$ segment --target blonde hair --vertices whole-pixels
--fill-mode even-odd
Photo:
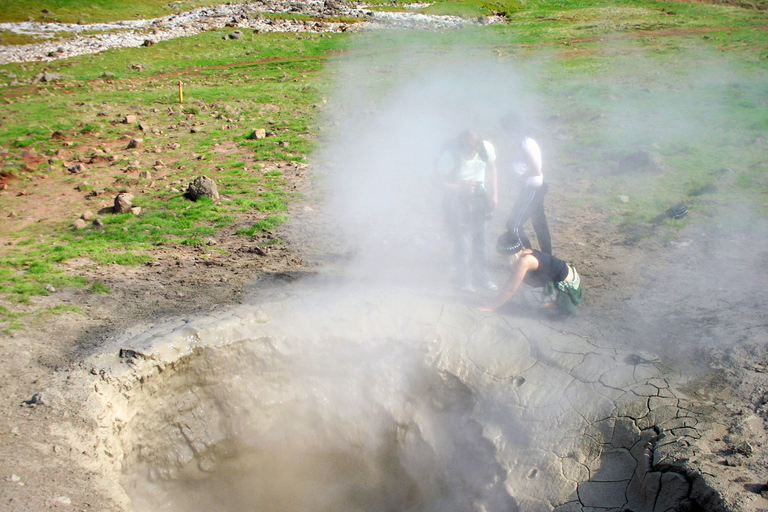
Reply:
[[[519,251],[513,254],[509,255],[508,254],[508,259],[510,267],[514,267],[517,262],[519,261],[522,256],[522,251]]]

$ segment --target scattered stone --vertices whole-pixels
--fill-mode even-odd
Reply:
[[[33,395],[29,400],[22,402],[26,405],[31,406],[41,405],[45,405],[45,401],[43,396],[42,393],[38,392]]]
[[[267,134],[265,129],[254,129],[252,133],[248,138],[252,140],[254,140],[263,139],[267,137]]]
[[[47,72],[40,73],[34,76],[31,83],[36,84],[42,82],[51,82],[58,81],[62,79],[62,75],[58,73],[53,72],[49,72],[45,71]]]
[[[620,202],[624,203],[628,203],[630,199],[629,196],[623,195],[619,195],[618,198]]]
[[[45,288],[48,292],[52,293],[56,291],[54,287],[50,284],[46,284],[45,287]]]
[[[131,71],[132,70],[139,71],[139,72],[143,71],[143,65],[141,64],[134,64],[130,66]]]
[[[81,218],[77,218],[73,223],[73,229],[78,230],[80,230],[86,227],[86,221]]]
[[[189,184],[186,194],[189,198],[195,201],[202,197],[208,197],[217,202],[220,198],[215,181],[207,176],[199,176],[194,181]]]
[[[706,194],[711,194],[717,192],[718,190],[717,186],[711,183],[693,190],[688,194],[695,197],[700,196]]]
[[[130,115],[126,115],[123,122],[126,124],[135,124],[137,121],[137,116],[133,114],[128,114]]]
[[[139,177],[143,179],[151,179],[151,173],[148,171],[144,170],[139,173]]]
[[[63,132],[57,130],[53,132],[51,136],[51,140],[63,140],[65,137],[63,133]]]
[[[149,39],[145,39],[142,44],[142,46],[147,47],[152,46],[154,43],[155,42]]]
[[[83,172],[88,168],[82,163],[78,162],[78,163],[68,167],[68,171],[71,173],[75,174],[76,173]]]
[[[150,130],[149,126],[144,122],[140,122],[139,125],[139,129],[144,132],[146,132]]]
[[[86,221],[90,221],[94,218],[94,214],[93,213],[89,211],[84,211],[80,218]]]
[[[137,149],[143,147],[143,139],[139,138],[135,138],[130,140],[127,147],[129,149]]]
[[[663,163],[661,155],[654,152],[644,150],[640,150],[623,156],[619,159],[619,168],[620,172],[627,172],[639,170],[655,171],[663,168]]]
[[[232,39],[239,39],[243,37],[243,35],[242,31],[238,30],[236,30],[229,34],[229,38]]]
[[[116,77],[116,76],[114,73],[110,72],[105,72],[103,73],[102,73],[101,77],[107,79],[112,79]]]
[[[104,226],[104,222],[100,219],[98,218],[94,220],[92,224],[96,227],[102,227]]]
[[[139,216],[141,212],[141,207],[132,207],[130,210],[133,215],[135,216]]]
[[[131,211],[132,207],[133,207],[132,202],[134,196],[127,192],[121,192],[115,197],[114,202],[113,213],[125,213]]]

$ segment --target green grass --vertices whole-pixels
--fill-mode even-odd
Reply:
[[[561,1],[458,1],[434,3],[423,12],[470,17],[503,12],[510,23],[441,33],[391,32],[364,35],[256,34],[247,31],[237,42],[222,38],[228,31],[215,31],[138,48],[126,48],[51,62],[0,65],[0,85],[27,81],[44,70],[66,76],[61,82],[0,88],[0,148],[6,150],[2,169],[17,176],[14,186],[33,187],[45,172],[81,194],[103,190],[102,200],[123,189],[133,190],[142,215],[102,215],[104,225],[73,232],[62,218],[30,225],[13,232],[0,225],[0,236],[13,243],[0,247],[0,298],[24,304],[48,292],[45,286],[89,288],[92,293],[109,293],[104,285],[64,271],[61,262],[84,257],[96,264],[138,265],[149,261],[157,248],[192,247],[208,252],[207,241],[246,215],[259,219],[249,228],[236,231],[245,237],[275,230],[288,219],[285,213],[295,196],[280,170],[263,171],[264,162],[303,162],[312,151],[323,102],[339,78],[335,57],[352,46],[346,60],[359,61],[374,78],[352,92],[382,104],[409,77],[419,76],[422,65],[456,54],[469,61],[489,60],[514,68],[522,97],[535,90],[531,116],[543,133],[549,176],[563,187],[591,183],[573,206],[608,208],[617,227],[645,222],[679,200],[687,201],[692,212],[706,214],[737,201],[766,216],[768,187],[764,140],[767,130],[768,39],[765,12],[726,5],[643,1]],[[43,19],[42,9],[50,9],[49,19],[90,22],[171,14],[170,4],[146,1],[0,1],[0,19],[9,20]],[[622,157],[639,150],[656,152],[666,165],[640,180],[637,172],[618,169]],[[214,178],[224,199],[189,201],[182,195],[184,184],[200,174]],[[85,175],[68,174],[64,162],[88,161],[100,147],[115,159],[92,163]],[[44,156],[43,163],[27,169],[21,164],[24,149]],[[121,123],[129,112],[162,134]],[[20,323],[8,308],[0,310],[0,328]],[[142,137],[145,148],[136,155],[125,148],[130,137]],[[1,211],[13,210],[15,195],[0,195]],[[546,118],[558,118],[563,137],[554,137]],[[718,189],[716,196],[691,193],[710,184]],[[270,133],[267,138],[252,141],[250,134],[259,127]],[[176,2],[182,10],[213,2]],[[50,137],[54,131],[62,132],[72,147]],[[178,103],[177,81],[183,81],[185,102]],[[151,172],[152,178],[139,178],[139,170]],[[166,164],[158,171],[153,168],[159,158]],[[630,202],[619,202],[618,195],[630,196]],[[65,149],[77,155],[56,155]],[[84,202],[73,213],[87,209]]]

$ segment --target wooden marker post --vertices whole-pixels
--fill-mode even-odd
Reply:
[[[178,86],[179,102],[182,103],[183,103],[183,91],[182,82],[180,79],[178,82]]]

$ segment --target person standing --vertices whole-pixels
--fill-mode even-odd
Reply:
[[[456,286],[464,292],[474,292],[476,284],[492,291],[498,289],[490,278],[487,268],[487,225],[498,202],[497,189],[496,152],[491,142],[480,139],[474,132],[466,131],[443,144],[435,164],[439,182],[444,192],[443,205],[446,225],[454,243],[454,254],[456,269]]]
[[[551,237],[544,210],[544,199],[548,189],[548,185],[544,180],[542,166],[542,156],[540,148],[536,141],[530,136],[523,136],[519,148],[518,154],[512,165],[514,178],[516,186],[514,203],[506,224],[507,230],[522,241],[524,248],[532,248],[531,243],[524,230],[524,225],[530,218],[541,251],[548,254],[552,255],[552,246]],[[518,134],[522,132],[520,123],[517,117],[512,114],[505,117],[502,121],[502,127],[509,137],[516,141]]]

